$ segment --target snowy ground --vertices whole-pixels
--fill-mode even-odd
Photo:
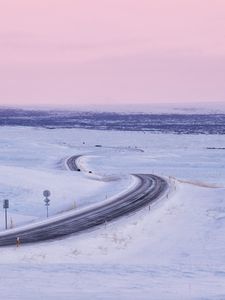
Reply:
[[[45,213],[43,205],[42,190],[48,188],[52,191],[51,215],[73,208],[75,202],[77,208],[102,200],[123,190],[131,184],[130,173],[157,173],[170,178],[171,188],[169,197],[158,201],[150,211],[146,208],[139,212],[89,232],[59,240],[37,244],[23,245],[18,249],[14,247],[1,248],[0,265],[1,263],[0,290],[1,299],[166,299],[225,299],[225,245],[224,241],[225,223],[225,171],[225,149],[210,150],[206,147],[225,148],[225,137],[218,135],[213,136],[169,135],[131,132],[92,131],[71,129],[55,130],[1,127],[0,132],[0,187],[1,199],[10,198],[10,213],[15,224],[43,218]],[[87,155],[79,160],[84,171],[93,170],[93,175],[69,172],[64,168],[62,159],[75,154]],[[100,182],[96,174],[117,180]],[[102,147],[94,147],[100,143]]]

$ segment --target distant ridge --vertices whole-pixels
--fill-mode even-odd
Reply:
[[[132,113],[167,114],[175,113],[176,114],[225,114],[225,102],[213,102],[213,103],[179,104],[177,103],[145,104],[141,104],[136,105],[132,104],[128,105],[87,105],[83,106],[69,105],[63,105],[53,106],[49,105],[41,106],[0,106],[0,109],[15,109],[49,111],[70,111],[85,112],[89,111],[94,112],[105,112],[128,113]]]
[[[49,129],[64,128],[78,128],[104,130],[137,131],[158,133],[193,134],[225,134],[225,114],[220,113],[214,114],[203,114],[161,113],[128,113],[106,112],[81,111],[65,110],[28,110],[22,109],[9,108],[5,109],[0,109],[0,126],[21,126],[40,127]]]

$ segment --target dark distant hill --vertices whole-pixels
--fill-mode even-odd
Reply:
[[[4,109],[3,109],[0,109],[0,126],[23,126],[42,127],[54,129],[55,128],[80,128],[106,130],[145,131],[182,134],[225,134],[225,114],[150,114],[138,113],[126,114],[107,112],[87,112],[43,110]]]

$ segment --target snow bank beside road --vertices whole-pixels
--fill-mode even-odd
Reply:
[[[39,296],[49,299],[61,299],[58,290],[63,291],[67,299],[74,299],[74,294],[80,299],[88,299],[91,295],[92,299],[113,299],[117,298],[128,299],[134,296],[138,299],[153,299],[223,299],[222,295],[225,295],[224,275],[225,251],[223,234],[224,230],[224,213],[225,201],[223,195],[225,189],[211,189],[200,187],[194,187],[184,183],[176,183],[176,192],[168,199],[158,202],[149,212],[148,208],[128,217],[107,225],[97,230],[77,236],[75,241],[73,236],[66,239],[44,243],[33,245],[23,246],[19,249],[11,248],[2,248],[0,262],[6,264],[13,264],[13,269],[4,267],[4,286],[12,282],[17,285],[19,281],[17,277],[17,270],[23,271],[25,278],[30,275],[30,285],[40,289]],[[30,287],[24,287],[16,294],[25,299],[30,299],[27,295]],[[51,272],[58,273],[53,276],[54,280],[48,281],[47,278]],[[6,295],[5,291],[1,288],[1,295]],[[11,291],[11,295],[16,295],[15,291]],[[19,266],[22,261],[23,267]],[[43,283],[47,280],[48,285]]]

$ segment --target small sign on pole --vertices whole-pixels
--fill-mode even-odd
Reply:
[[[48,208],[50,204],[50,199],[48,198],[51,194],[49,190],[45,190],[43,193],[43,196],[46,198],[44,200],[46,208],[47,217],[47,219],[49,215],[48,211]]]
[[[8,225],[7,222],[8,224],[7,219],[7,210],[9,207],[9,200],[7,199],[6,198],[3,202],[3,208],[5,211],[5,229],[9,228],[8,227]]]

